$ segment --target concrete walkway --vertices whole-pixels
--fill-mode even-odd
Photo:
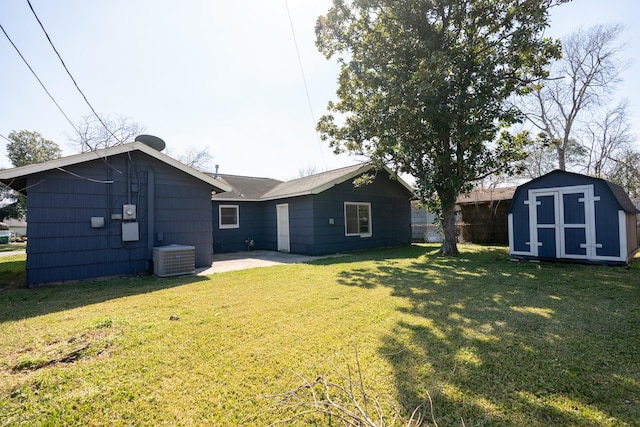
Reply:
[[[344,254],[335,254],[323,256],[311,256],[263,250],[255,250],[257,251],[231,253],[225,254],[214,254],[212,267],[206,268],[200,268],[196,270],[196,275],[206,275],[237,270],[278,265],[302,263],[324,258],[349,256]],[[25,250],[16,251],[0,252],[1,257],[25,254]]]
[[[262,250],[254,250],[256,251],[231,253],[225,254],[214,254],[212,267],[201,269],[197,269],[196,275],[206,275],[237,270],[278,265],[289,264],[302,263],[324,258],[340,256],[347,256],[343,254],[336,254],[324,256],[311,256],[279,252]]]

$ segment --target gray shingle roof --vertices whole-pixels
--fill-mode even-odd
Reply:
[[[345,167],[300,178],[285,182],[266,178],[260,178],[226,175],[218,175],[221,180],[233,187],[233,191],[214,195],[213,200],[271,200],[319,193],[368,171],[374,167],[368,163]],[[398,179],[408,190],[413,191],[409,185]]]
[[[640,213],[640,212],[635,206],[624,189],[624,188],[619,185],[609,181],[604,180],[611,190],[614,196],[624,211],[628,213]]]
[[[264,194],[262,198],[271,199],[309,194],[316,194],[325,190],[336,184],[341,183],[362,173],[372,168],[369,164],[362,165],[362,164],[350,166],[304,177],[281,183],[270,191]]]
[[[261,196],[283,182],[281,181],[269,178],[264,178],[240,176],[235,175],[219,174],[218,179],[232,187],[232,191],[216,194],[212,197],[215,199],[226,199],[249,200],[256,200],[261,198]]]

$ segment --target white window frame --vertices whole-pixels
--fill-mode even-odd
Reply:
[[[372,236],[372,216],[371,203],[365,202],[344,202],[344,216],[345,236],[350,237],[354,236],[358,236],[364,238]],[[356,233],[349,233],[347,226],[347,206],[356,206],[358,213],[361,206],[366,206],[368,213],[368,231],[364,233],[359,231]],[[358,218],[358,230],[360,223],[360,218]]]
[[[219,229],[228,229],[239,228],[239,205],[219,205]],[[222,210],[224,209],[235,209],[236,213],[236,223],[234,224],[223,224],[222,221]]]

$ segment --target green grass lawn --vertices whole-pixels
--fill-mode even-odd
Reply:
[[[26,247],[26,243],[12,243],[8,244],[0,244],[0,292],[12,287],[20,287],[24,286],[25,280],[25,265],[26,255],[25,251]],[[13,254],[7,254],[7,252],[11,252]]]
[[[457,259],[438,256],[434,244],[363,252],[304,264],[271,267],[217,274],[209,277],[147,278],[31,289],[0,288],[0,425],[267,425],[306,410],[300,401],[281,399],[283,394],[319,377],[353,388],[353,392],[374,414],[376,401],[387,415],[398,409],[406,421],[413,410],[431,397],[433,412],[429,411],[424,425],[459,426],[640,425],[640,263],[634,261],[629,268],[560,264],[509,262],[506,249],[461,245],[462,254]],[[337,419],[314,414],[294,419],[293,425],[340,425]]]
[[[12,241],[12,243],[4,244],[0,244],[0,253],[4,252],[15,251],[25,251],[26,249],[26,243],[20,242],[13,243]]]

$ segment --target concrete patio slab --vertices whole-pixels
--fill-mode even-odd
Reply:
[[[257,251],[228,253],[224,254],[214,254],[212,267],[206,268],[197,269],[196,274],[204,276],[224,272],[253,268],[287,264],[302,263],[324,258],[343,256],[348,256],[344,254],[335,254],[323,256],[311,256],[264,250],[255,250]]]

